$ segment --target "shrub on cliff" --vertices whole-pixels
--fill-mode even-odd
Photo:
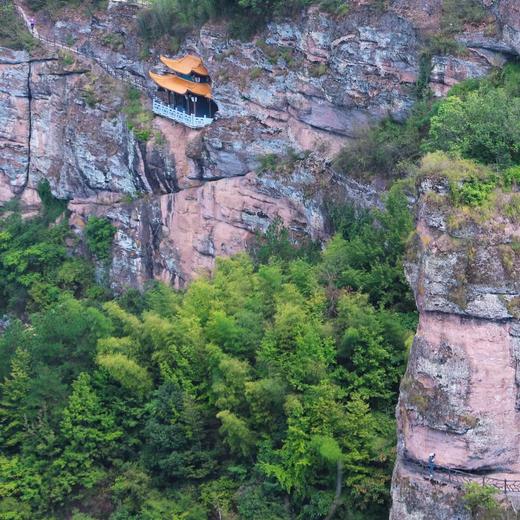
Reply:
[[[465,24],[474,25],[480,24],[487,20],[490,16],[479,0],[444,0],[442,4],[441,29],[444,34],[453,34],[463,30]]]
[[[452,153],[503,169],[520,163],[520,67],[517,63],[510,63],[501,70],[479,80],[471,79],[452,88],[447,98],[436,104],[430,122],[428,135],[423,145],[425,151],[443,150]]]
[[[50,185],[47,179],[44,179],[38,184],[37,191],[42,203],[42,217],[48,222],[52,222],[59,218],[64,213],[67,211],[67,205],[68,201],[64,199],[59,199],[53,196]]]
[[[498,492],[496,488],[492,486],[484,486],[477,482],[465,483],[463,499],[465,506],[471,513],[473,518],[481,520],[497,520],[502,517],[500,505],[496,498],[495,498]]]
[[[151,123],[153,119],[153,113],[146,109],[146,108],[139,90],[134,87],[129,87],[125,93],[125,105],[123,110],[127,118],[127,126],[134,134],[139,141],[146,142],[152,137],[152,127]]]
[[[469,92],[463,97],[452,95],[439,104],[436,114],[431,119],[429,135],[425,145],[426,150],[442,150],[459,154],[464,157],[471,158],[486,164],[492,164],[502,167],[520,163],[520,98],[511,98],[503,87],[489,90],[483,89]]]
[[[335,169],[340,173],[357,178],[366,179],[374,176],[392,178],[403,176],[408,170],[410,164],[418,160],[422,156],[421,144],[428,131],[431,112],[430,103],[426,100],[418,102],[405,122],[400,123],[387,119],[379,125],[364,132],[354,141],[343,148],[336,157],[333,164]]]
[[[178,38],[182,38],[194,28],[212,18],[226,18],[230,21],[229,32],[232,37],[242,39],[248,39],[264,27],[266,23],[274,18],[294,16],[311,3],[321,5],[324,10],[339,15],[345,14],[348,10],[348,2],[340,0],[196,0],[154,0],[149,8],[139,14],[138,25],[140,35],[148,42],[168,35]],[[381,4],[381,0],[373,0],[373,4],[377,5]]]
[[[419,177],[426,177],[434,179],[444,179],[448,181],[452,202],[458,206],[470,206],[474,207],[483,206],[492,199],[492,194],[498,191],[507,192],[516,191],[520,185],[520,166],[511,167],[503,171],[496,171],[490,167],[469,159],[465,159],[442,152],[433,152],[425,155],[422,160],[418,172]]]
[[[33,10],[45,10],[52,13],[63,7],[68,6],[77,7],[87,7],[92,6],[97,7],[105,5],[106,0],[37,0],[27,0],[28,6]]]
[[[85,227],[85,233],[86,243],[89,250],[96,259],[102,261],[107,261],[110,256],[112,244],[116,229],[108,219],[93,216],[89,218]]]
[[[38,43],[28,31],[22,20],[16,12],[14,5],[11,1],[5,1],[0,4],[0,19],[2,22],[0,25],[0,46],[17,50],[32,50]]]

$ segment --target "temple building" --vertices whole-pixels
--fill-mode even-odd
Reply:
[[[180,59],[169,59],[161,55],[160,59],[169,71],[165,74],[148,73],[158,87],[157,97],[153,101],[153,111],[157,114],[181,123],[191,128],[201,128],[212,123],[218,107],[212,99],[212,90],[211,81],[208,71],[199,57],[192,55],[188,55]]]

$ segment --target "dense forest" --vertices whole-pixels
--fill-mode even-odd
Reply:
[[[68,255],[65,243],[74,240],[57,215],[64,209],[42,185],[43,212],[38,217],[23,221],[15,207],[5,209],[0,225],[0,300],[7,317],[0,343],[0,437],[3,448],[0,458],[0,517],[6,519],[63,518],[74,511],[73,519],[104,518],[118,519],[213,518],[273,519],[342,517],[377,518],[385,516],[395,442],[394,405],[414,325],[413,304],[402,275],[402,253],[413,223],[401,187],[390,192],[384,211],[365,213],[346,208],[336,212],[337,235],[322,252],[311,242],[296,247],[278,222],[251,244],[250,254],[220,261],[213,276],[196,280],[182,293],[154,283],[142,294],[132,290],[114,300],[95,280],[89,261]],[[102,264],[114,231],[106,221],[92,218],[86,230],[90,258]]]

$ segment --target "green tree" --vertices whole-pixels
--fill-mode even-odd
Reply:
[[[343,233],[333,238],[323,253],[323,260],[319,266],[322,282],[341,288],[347,287],[365,292],[369,295],[371,303],[392,307],[402,311],[410,311],[416,308],[409,287],[405,279],[402,261],[408,239],[413,227],[412,219],[403,185],[397,182],[387,194],[384,210],[374,210],[370,214],[346,212],[345,217],[354,216],[353,222],[348,222],[338,219],[335,224]]]
[[[84,230],[87,246],[89,250],[96,259],[100,261],[106,261],[109,259],[111,251],[113,239],[116,232],[116,228],[111,223],[108,219],[91,216],[88,220]]]
[[[29,352],[22,348],[18,348],[15,353],[11,361],[11,373],[9,377],[4,380],[0,387],[0,442],[2,446],[9,449],[20,448],[23,443],[28,428],[27,401],[31,381],[30,358]]]
[[[112,330],[112,323],[100,310],[66,295],[57,303],[44,312],[34,315],[32,320],[34,327],[34,332],[31,336],[29,349],[35,364],[42,364],[54,368],[64,382],[69,383],[82,371],[91,369],[94,365],[96,352],[96,344],[98,339],[109,335]]]
[[[20,315],[27,311],[32,312],[48,307],[58,301],[65,291],[79,297],[94,289],[93,270],[83,259],[69,259],[66,242],[72,238],[68,225],[64,222],[55,224],[47,211],[49,200],[46,205],[43,201],[41,214],[33,218],[23,219],[17,207],[0,220],[0,310],[7,311]]]
[[[465,483],[463,499],[465,506],[471,513],[473,518],[477,520],[489,520],[502,518],[500,505],[496,498],[497,493],[497,489],[492,486],[483,486],[476,482]]]
[[[217,417],[221,422],[220,432],[224,441],[229,448],[231,453],[243,457],[251,455],[255,445],[254,433],[249,428],[246,421],[228,410],[223,410],[217,414]]]
[[[338,360],[348,371],[343,375],[348,391],[354,391],[382,407],[393,406],[397,393],[402,369],[405,361],[406,343],[410,332],[398,322],[398,317],[385,311],[376,311],[368,302],[367,296],[362,294],[344,294],[339,300],[337,308],[338,315],[336,323],[338,338]]]
[[[147,407],[147,417],[143,432],[144,436],[143,463],[155,474],[166,481],[182,480],[187,479],[198,480],[208,476],[214,468],[216,463],[216,454],[209,426],[208,410],[191,396],[183,391],[178,385],[170,383],[163,383],[157,391],[154,398]]]
[[[121,353],[114,353],[112,354],[102,354],[97,356],[96,360],[99,366],[103,367],[107,372],[127,390],[134,392],[138,395],[143,396],[151,390],[152,386],[152,382],[151,378],[146,370],[140,366],[132,359]]]
[[[86,373],[81,373],[72,385],[72,391],[60,425],[60,439],[63,447],[60,455],[54,462],[51,468],[51,473],[53,477],[51,493],[53,500],[60,502],[78,485],[89,488],[95,485],[104,475],[103,465],[108,462],[107,457],[113,456],[117,441],[124,433],[116,428],[113,416],[104,409],[91,384],[91,377]]]
[[[33,460],[15,456],[10,458],[0,455],[0,518],[19,520],[34,518],[34,512],[37,506],[42,500],[42,491],[44,488],[43,477],[38,472],[38,464]]]
[[[473,159],[488,164],[495,164],[501,166],[509,166],[514,163],[520,163],[520,98],[511,98],[504,88],[488,89],[483,88],[476,91],[470,91],[463,98],[455,95],[450,96],[439,105],[436,114],[432,117],[428,139],[425,146],[429,150],[442,150],[459,154],[464,157]]]

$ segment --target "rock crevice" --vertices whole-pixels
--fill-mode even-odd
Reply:
[[[30,59],[27,64],[27,103],[28,115],[27,122],[28,126],[27,139],[27,162],[25,180],[23,184],[19,187],[17,193],[20,193],[24,191],[29,182],[29,179],[31,167],[31,153],[32,131],[32,89],[31,85],[32,79],[32,63]]]

